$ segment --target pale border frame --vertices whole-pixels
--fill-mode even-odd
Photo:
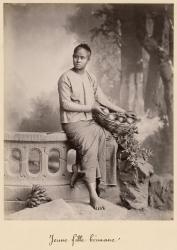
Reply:
[[[34,250],[43,249],[41,250],[56,249],[69,250],[73,247],[69,244],[64,245],[60,244],[49,248],[48,241],[49,234],[55,233],[55,235],[62,237],[70,237],[75,233],[82,234],[87,238],[92,232],[100,236],[120,236],[121,240],[117,243],[111,244],[104,244],[98,243],[92,244],[88,243],[79,244],[72,248],[79,249],[101,249],[103,250],[109,248],[109,250],[115,249],[126,250],[177,250],[177,239],[176,234],[177,230],[176,205],[176,191],[174,196],[175,200],[174,205],[174,219],[171,221],[10,221],[4,220],[3,213],[3,192],[3,128],[4,130],[3,121],[4,114],[3,99],[3,95],[4,91],[3,86],[3,11],[3,3],[26,3],[76,3],[80,2],[85,3],[160,3],[174,3],[174,14],[177,13],[177,3],[174,1],[146,1],[98,1],[50,1],[43,0],[33,1],[28,0],[18,1],[13,0],[9,1],[1,0],[0,5],[0,110],[0,186],[0,235],[1,239],[0,244],[0,248],[4,250]],[[174,177],[175,183],[174,190],[176,190],[176,182],[177,176],[175,168],[176,158],[176,145],[175,141],[176,135],[176,119],[174,119]],[[175,17],[174,44],[176,43],[176,14]],[[174,96],[176,96],[176,89],[175,85],[176,75],[176,71],[175,69],[174,88]],[[174,65],[176,65],[176,47],[175,45],[174,55]],[[174,99],[174,118],[175,116],[175,111],[177,110],[175,97]]]

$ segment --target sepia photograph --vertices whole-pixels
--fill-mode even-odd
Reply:
[[[174,3],[136,3],[4,3],[3,7],[4,113],[4,220],[12,220],[99,220],[174,221],[174,152],[173,86],[174,42]],[[51,245],[55,237],[51,235]]]

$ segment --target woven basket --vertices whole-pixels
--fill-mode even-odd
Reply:
[[[120,123],[116,118],[116,120],[113,120],[109,119],[108,115],[100,112],[94,111],[93,113],[93,117],[94,119],[98,124],[106,129],[113,134],[121,135],[125,135],[132,131],[133,130],[135,134],[137,129],[136,126],[136,120],[131,124],[127,123],[126,120],[126,116],[124,116],[125,118],[124,122]],[[117,119],[119,117],[119,114],[122,118],[122,113],[110,113],[116,115]]]

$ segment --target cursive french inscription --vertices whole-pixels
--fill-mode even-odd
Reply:
[[[96,234],[92,234],[85,236],[87,235],[78,234],[74,234],[69,237],[58,237],[53,234],[49,235],[49,246],[51,246],[59,243],[62,244],[70,243],[72,247],[80,243],[89,242],[90,244],[97,243],[115,243],[119,241],[120,239],[120,237],[118,236],[113,237],[107,236],[108,237],[99,236]]]

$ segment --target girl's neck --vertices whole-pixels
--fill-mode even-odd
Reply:
[[[73,71],[81,75],[84,75],[85,73],[85,69],[80,70],[73,68]]]

